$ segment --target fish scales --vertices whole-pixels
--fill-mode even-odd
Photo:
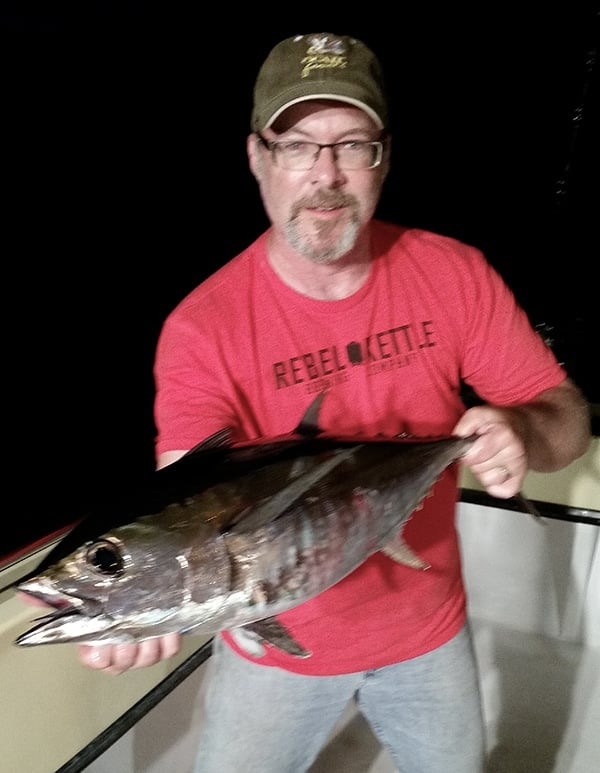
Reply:
[[[225,629],[251,638],[258,645],[270,644],[299,657],[310,656],[277,619],[277,615],[317,595],[335,584],[379,550],[392,560],[421,569],[428,565],[403,542],[403,527],[447,467],[461,458],[475,438],[427,438],[337,437],[320,432],[317,419],[322,394],[310,406],[294,432],[277,438],[232,444],[229,430],[217,432],[175,463],[159,471],[120,497],[108,496],[60,542],[30,575],[17,584],[17,590],[45,603],[50,610],[14,641],[19,647],[64,642],[113,643],[139,641],[170,632],[212,634]]]

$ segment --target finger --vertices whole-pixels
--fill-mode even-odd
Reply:
[[[172,657],[180,651],[182,644],[182,636],[178,633],[171,633],[162,637],[161,643],[162,659]]]
[[[477,436],[475,440],[466,450],[463,457],[464,461],[469,464],[483,464],[488,463],[489,466],[501,464],[503,458],[501,455],[508,455],[513,438],[505,426],[497,424],[495,425],[489,425],[486,432],[475,433]]]
[[[181,636],[177,633],[173,633],[136,643],[109,645],[80,645],[79,656],[83,665],[114,675],[119,675],[128,670],[151,666],[176,654],[181,648]]]
[[[150,666],[173,656],[179,652],[181,645],[181,636],[177,633],[172,633],[140,642],[134,661],[129,667],[132,668],[138,668]]]
[[[132,667],[138,656],[138,649],[140,645],[136,643],[129,644],[105,645],[81,645],[79,649],[79,657],[82,664],[96,670],[100,670],[115,675],[120,674]]]
[[[491,486],[500,486],[504,484],[513,477],[506,466],[499,465],[488,468],[480,465],[480,469],[475,470],[475,473],[483,485],[487,488]]]
[[[496,498],[503,499],[509,499],[520,493],[520,486],[515,483],[514,479],[510,479],[502,484],[493,484],[485,486],[487,493]]]
[[[157,639],[152,639],[133,644],[119,644],[114,646],[110,670],[112,673],[121,673],[139,665],[150,665],[158,660],[159,645]]]
[[[495,427],[502,424],[509,424],[500,409],[487,406],[477,406],[467,410],[459,419],[452,432],[457,435],[462,436],[468,436],[472,434],[476,434],[480,435],[489,433]]]
[[[108,667],[111,663],[112,651],[112,645],[91,645],[83,644],[79,646],[78,651],[80,662],[87,667],[97,670],[102,670]]]
[[[494,470],[495,473],[501,477],[499,483],[502,484],[506,483],[512,476],[512,474],[509,469],[505,466],[495,467]]]
[[[516,477],[520,485],[527,471],[527,460],[525,456],[518,453],[518,449],[503,448],[502,450],[487,457],[480,461],[466,460],[466,463],[474,474],[478,477],[485,486],[504,483]]]
[[[476,475],[488,493],[495,497],[502,498],[509,498],[516,495],[520,491],[523,479],[523,471],[516,464],[514,472],[506,465],[501,464],[488,469],[478,471]]]

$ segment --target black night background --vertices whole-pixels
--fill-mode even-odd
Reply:
[[[4,449],[13,504],[3,516],[17,536],[1,538],[0,560],[79,517],[98,492],[153,468],[152,358],[162,319],[184,294],[258,235],[267,223],[244,155],[254,77],[270,47],[291,34],[328,30],[360,36],[381,56],[392,100],[394,137],[393,164],[379,212],[381,217],[450,234],[480,247],[502,274],[594,406],[600,405],[599,353],[598,120],[597,9],[585,2],[562,3],[539,14],[505,6],[395,9],[393,22],[384,8],[365,8],[359,16],[303,14],[291,25],[270,24],[274,14],[262,7],[243,20],[231,10],[221,22],[206,19],[201,11],[124,1],[73,4],[3,2],[0,18],[2,61],[4,322]]]

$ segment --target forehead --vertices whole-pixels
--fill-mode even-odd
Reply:
[[[271,128],[276,135],[295,129],[308,132],[323,125],[329,125],[350,130],[362,130],[379,134],[378,126],[364,111],[357,107],[340,101],[330,100],[308,100],[293,105],[286,109],[278,118]]]

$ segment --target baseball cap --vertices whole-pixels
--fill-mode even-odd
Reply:
[[[325,33],[314,33],[287,38],[276,45],[270,52],[259,71],[254,89],[254,102],[251,119],[252,130],[257,132],[269,127],[288,108],[296,103],[312,99],[336,100],[354,105],[366,112],[380,129],[387,128],[388,112],[382,68],[374,53],[361,41],[352,37]]]

